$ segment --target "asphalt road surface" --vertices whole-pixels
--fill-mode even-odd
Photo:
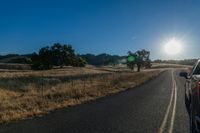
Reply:
[[[84,104],[68,108],[58,110],[45,116],[10,124],[0,126],[0,133],[189,133],[189,117],[185,107],[184,100],[184,87],[183,87],[185,79],[179,77],[179,70],[169,70],[164,72],[154,79],[141,86],[107,97],[101,98],[95,101],[88,102]]]

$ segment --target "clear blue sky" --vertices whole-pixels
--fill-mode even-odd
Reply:
[[[173,37],[181,39],[183,47],[182,54],[170,58],[176,59],[187,58],[196,58],[200,57],[200,8],[200,0],[141,0],[58,0],[1,0],[0,7],[0,54],[13,53],[31,53],[38,50],[40,47],[53,44],[54,42],[69,43],[75,48],[77,53],[91,53],[95,54],[104,53],[124,55],[130,50],[135,51],[141,49],[146,49],[151,51],[151,58],[155,59],[158,58],[169,58],[163,52],[163,42]]]

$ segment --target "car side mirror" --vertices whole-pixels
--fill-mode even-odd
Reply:
[[[185,77],[183,78],[188,79],[188,73],[186,72],[180,72],[179,76],[181,77]]]

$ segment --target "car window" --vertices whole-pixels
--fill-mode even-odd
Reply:
[[[194,71],[193,75],[200,75],[200,61]]]

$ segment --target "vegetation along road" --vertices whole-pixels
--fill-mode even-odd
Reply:
[[[126,91],[106,97],[102,98],[79,105],[68,108],[60,109],[44,116],[22,121],[17,123],[5,124],[1,125],[0,130],[1,133],[60,133],[123,133],[166,133],[189,133],[189,120],[187,112],[185,107],[184,100],[184,79],[178,76],[180,71],[177,69],[172,69],[166,71],[162,73],[156,78],[134,89],[130,89]]]

